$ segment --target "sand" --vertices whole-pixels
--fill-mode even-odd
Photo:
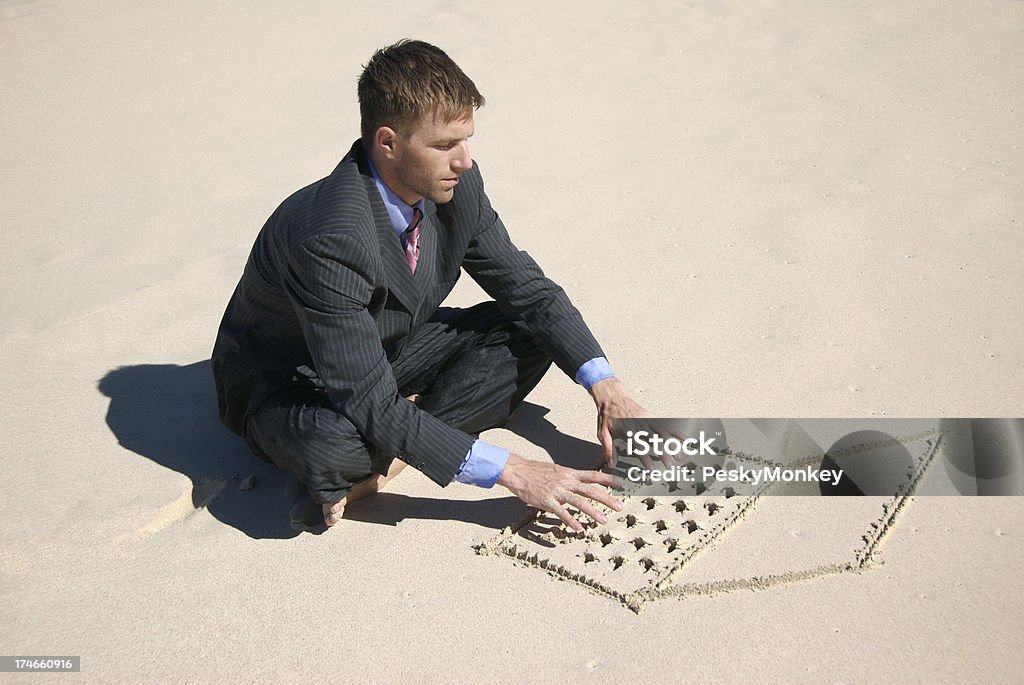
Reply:
[[[846,572],[807,574],[801,570],[856,560],[856,531],[827,536],[812,521],[844,517],[830,500],[811,512],[763,497],[753,512],[784,526],[784,540],[744,520],[693,560],[691,590],[645,602],[638,614],[613,597],[503,555],[477,553],[529,512],[504,490],[435,486],[415,471],[401,475],[384,494],[351,506],[343,525],[323,535],[296,534],[287,517],[298,490],[218,425],[207,363],[216,327],[258,228],[285,195],[330,171],[359,132],[354,79],[373,49],[407,35],[445,47],[487,96],[471,146],[492,200],[518,244],[535,256],[581,308],[620,376],[650,410],[664,416],[874,417],[1020,416],[1024,405],[1022,178],[1024,4],[1007,0],[953,3],[692,2],[640,8],[609,2],[559,7],[537,2],[498,7],[471,3],[156,5],[113,1],[78,4],[26,0],[0,3],[1,191],[6,243],[0,275],[4,379],[0,512],[7,534],[0,546],[0,652],[11,655],[82,655],[82,677],[91,682],[342,679],[594,681],[1013,681],[1024,668],[1023,599],[1017,580],[1024,557],[1024,509],[1019,498],[912,497],[871,551],[871,564]],[[567,379],[552,372],[509,426],[484,437],[537,458],[583,465],[598,457],[591,400]],[[463,282],[450,302],[470,305],[481,293]]]

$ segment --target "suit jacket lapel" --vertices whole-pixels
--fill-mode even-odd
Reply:
[[[377,234],[379,246],[389,290],[399,300],[409,313],[415,316],[419,302],[418,289],[414,281],[399,240],[396,235],[373,178],[363,158],[359,158],[360,169],[373,212],[373,218]]]
[[[410,270],[399,240],[390,224],[386,211],[381,205],[382,218],[378,214],[375,207],[375,219],[377,226],[380,249],[389,289],[411,314],[415,314],[419,301],[419,293]]]

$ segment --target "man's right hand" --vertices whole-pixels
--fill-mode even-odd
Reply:
[[[580,471],[550,463],[528,460],[514,453],[509,456],[504,469],[497,482],[505,487],[527,504],[552,513],[573,530],[578,532],[584,529],[565,507],[569,504],[601,524],[607,523],[607,519],[591,502],[599,502],[619,512],[622,508],[621,502],[599,486],[615,486],[620,481],[615,476],[597,471]]]

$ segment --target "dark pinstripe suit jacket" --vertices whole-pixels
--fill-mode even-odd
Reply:
[[[304,366],[315,370],[335,408],[354,424],[364,438],[392,455],[400,455],[441,486],[451,482],[475,438],[449,426],[401,398],[388,360],[395,359],[412,332],[429,318],[452,289],[463,268],[494,299],[508,317],[523,322],[560,368],[571,376],[586,360],[604,355],[580,315],[559,286],[547,279],[533,259],[513,245],[503,224],[488,202],[477,165],[463,174],[450,203],[438,206],[428,201],[421,229],[421,258],[414,276],[410,272],[358,140],[331,175],[296,192],[282,203],[262,228],[223,318],[211,359],[222,421],[235,432],[243,435],[245,420],[274,391],[294,384]]]

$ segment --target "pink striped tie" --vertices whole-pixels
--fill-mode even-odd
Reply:
[[[401,235],[401,243],[406,256],[407,262],[412,273],[415,273],[420,251],[420,231],[419,227],[422,216],[422,212],[418,207],[414,207],[412,219],[408,227]]]

